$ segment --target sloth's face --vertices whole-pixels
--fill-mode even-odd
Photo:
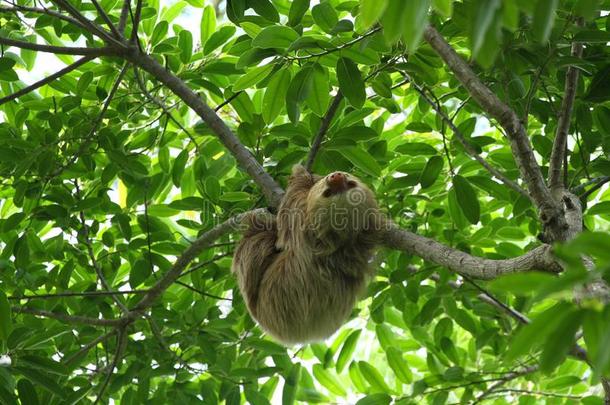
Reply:
[[[322,178],[315,183],[309,192],[307,207],[308,214],[315,224],[316,228],[321,231],[325,229],[333,229],[338,231],[360,231],[369,225],[368,216],[377,211],[377,204],[373,193],[360,179],[348,173],[342,172],[333,172]]]

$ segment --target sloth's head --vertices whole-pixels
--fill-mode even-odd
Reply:
[[[313,185],[308,194],[307,203],[307,210],[308,218],[314,226],[315,232],[319,237],[330,233],[335,237],[349,239],[357,233],[370,230],[375,226],[374,222],[378,209],[374,194],[360,179],[348,173],[336,171],[318,179]]]

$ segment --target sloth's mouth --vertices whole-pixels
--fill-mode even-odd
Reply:
[[[357,187],[357,183],[352,180],[347,181],[339,183],[333,183],[324,191],[322,195],[327,198],[337,194],[341,194],[345,192],[350,189]]]

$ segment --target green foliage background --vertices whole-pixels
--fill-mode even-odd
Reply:
[[[610,281],[610,198],[605,186],[587,196],[584,222],[589,231],[556,251],[569,266],[561,276],[539,273],[517,274],[487,283],[473,283],[417,257],[383,248],[375,258],[376,276],[349,323],[327,342],[286,349],[265,337],[250,318],[229,269],[237,234],[223,237],[203,253],[151,308],[150,315],[131,324],[124,356],[111,374],[117,338],[112,327],[69,322],[23,313],[22,308],[106,319],[118,318],[122,311],[110,295],[99,295],[98,268],[125,307],[132,308],[198,235],[237,213],[266,205],[259,190],[205,124],[162,84],[130,66],[114,92],[123,60],[104,56],[0,108],[0,342],[12,365],[0,368],[0,403],[91,403],[106,379],[110,381],[101,401],[113,398],[116,403],[322,403],[470,403],[483,395],[492,403],[601,403],[599,377],[610,374],[610,307],[601,300],[586,299],[575,305],[572,292],[596,276]],[[141,46],[215,108],[268,172],[283,183],[293,164],[304,161],[338,90],[342,95],[313,168],[315,172],[352,171],[374,188],[384,211],[402,227],[478,256],[496,259],[516,257],[539,245],[540,222],[531,201],[492,179],[487,171],[469,156],[442,119],[409,82],[421,88],[448,115],[477,152],[509,178],[518,182],[519,173],[504,133],[480,109],[431,48],[420,40],[429,20],[462,56],[469,59],[480,78],[527,123],[528,134],[544,171],[548,163],[568,66],[579,68],[580,76],[569,141],[567,180],[582,195],[592,178],[610,175],[610,74],[608,1],[393,0],[329,1],[235,0],[217,5],[190,0],[166,4],[148,0],[143,4],[139,34]],[[15,5],[4,1],[0,5],[0,37],[54,45],[100,47],[101,41],[74,24],[38,12],[1,10]],[[0,58],[0,95],[9,95],[48,69],[37,51],[4,46]],[[534,321],[525,327],[480,297],[488,294]],[[104,23],[91,2],[73,1],[72,5],[100,24]],[[116,24],[123,2],[106,0],[100,5]],[[568,355],[576,341],[589,352],[589,365]],[[573,39],[586,43],[583,59],[569,56]],[[596,261],[596,269],[588,273],[578,257],[584,253]],[[104,339],[87,351],[78,350],[106,333]],[[72,63],[77,57],[58,55],[62,65]],[[184,14],[191,16],[188,26],[177,23]],[[36,7],[32,2],[18,0],[17,6]],[[189,30],[198,21],[200,37]]]

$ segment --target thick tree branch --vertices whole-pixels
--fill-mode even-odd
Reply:
[[[8,38],[0,37],[0,45],[12,46],[17,48],[49,53],[57,54],[81,56],[89,56],[93,57],[104,56],[115,56],[121,53],[120,49],[113,47],[102,47],[98,48],[94,47],[89,48],[87,47],[68,47],[38,44],[25,41],[16,40]]]
[[[134,47],[127,58],[134,64],[146,71],[158,80],[163,83],[197,113],[208,126],[212,129],[219,139],[232,154],[238,163],[262,189],[270,205],[278,206],[284,191],[265,170],[248,149],[246,149],[237,137],[220,117],[193,91],[181,80],[163,67],[160,63],[148,55],[138,52]]]
[[[12,311],[16,313],[28,314],[41,317],[55,319],[66,323],[79,324],[83,324],[95,326],[116,326],[121,325],[125,322],[122,318],[116,319],[109,319],[85,317],[86,316],[71,315],[42,310],[23,307],[12,307]]]
[[[561,170],[566,152],[568,135],[574,102],[576,95],[578,83],[579,71],[575,66],[569,66],[567,69],[564,88],[564,96],[562,103],[550,160],[549,163],[549,186],[552,190],[562,188]],[[575,58],[581,58],[583,50],[583,43],[573,42],[571,49],[571,56]],[[577,26],[583,26],[583,18],[577,18]]]
[[[61,77],[78,68],[91,60],[95,59],[95,56],[86,56],[69,65],[57,72],[41,80],[23,88],[23,89],[16,91],[16,92],[5,97],[0,98],[0,105],[7,103],[31,92]]]
[[[519,118],[513,110],[499,99],[475,74],[470,67],[445,40],[434,27],[428,26],[424,32],[424,38],[439,55],[474,99],[491,117],[495,118],[506,131],[512,150],[523,179],[528,186],[528,190],[539,211],[543,224],[554,220],[560,228],[564,225],[561,208],[555,201],[546,185],[539,166],[535,158],[526,130]]]
[[[389,248],[405,251],[458,273],[466,275],[474,279],[493,279],[505,274],[537,270],[541,271],[560,272],[562,268],[551,254],[551,246],[547,245],[540,246],[519,257],[502,260],[495,260],[477,257],[442,244],[432,239],[403,230],[392,224],[384,232],[382,239],[383,245]]]
[[[332,102],[328,108],[321,122],[320,127],[312,145],[305,165],[306,169],[311,172],[316,156],[333,119],[342,100],[343,96],[340,90],[338,90]]]

